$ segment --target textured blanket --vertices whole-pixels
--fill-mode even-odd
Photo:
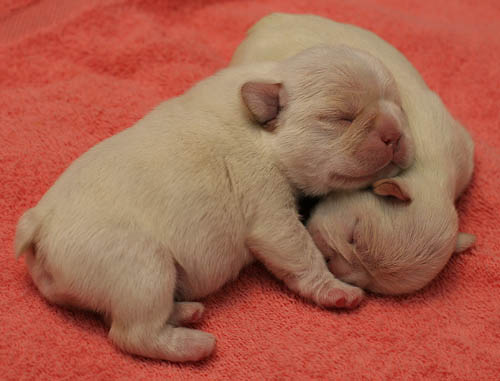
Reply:
[[[221,380],[306,379],[351,380],[498,380],[500,373],[500,12],[499,0],[459,0],[443,2],[431,0],[261,0],[253,1],[219,0],[2,0],[0,12],[0,380],[109,380],[202,379]],[[247,30],[256,20],[273,11],[317,14],[370,29],[400,49],[421,72],[431,87],[439,93],[452,113],[469,129],[476,143],[476,172],[471,185],[459,203],[462,229],[479,237],[475,248],[455,256],[432,284],[414,295],[395,298],[369,295],[359,308],[349,312],[323,310],[295,296],[258,264],[244,270],[239,279],[205,300],[206,318],[196,326],[218,336],[217,351],[213,357],[199,364],[174,364],[135,357],[118,351],[108,340],[105,324],[95,314],[67,310],[47,304],[34,287],[23,261],[14,261],[13,238],[18,217],[36,202],[70,163],[97,142],[133,124],[162,100],[180,94],[199,80],[224,67]]]

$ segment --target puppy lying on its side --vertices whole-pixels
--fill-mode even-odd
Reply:
[[[394,76],[402,96],[403,109],[407,113],[410,130],[414,138],[416,154],[414,165],[397,177],[376,182],[371,191],[344,192],[332,195],[317,205],[308,223],[308,228],[329,263],[330,270],[341,280],[379,293],[394,294],[413,292],[429,283],[445,265],[453,252],[465,250],[475,241],[474,236],[458,232],[458,218],[454,203],[470,181],[473,170],[473,143],[468,133],[448,112],[437,94],[429,89],[417,71],[400,52],[371,32],[350,25],[338,23],[316,16],[302,15],[272,14],[262,19],[251,28],[247,37],[234,54],[231,65],[283,59],[302,50],[322,43],[343,44],[367,51],[380,59]]]
[[[363,186],[411,164],[414,153],[394,81],[380,62],[366,53],[344,47],[318,47],[303,52],[281,63],[266,63],[224,70],[198,84],[183,95],[162,104],[134,126],[100,143],[79,158],[66,170],[35,207],[24,214],[19,222],[15,242],[16,257],[24,253],[31,276],[42,294],[53,303],[82,307],[101,312],[111,324],[109,336],[123,350],[148,357],[177,361],[200,360],[212,352],[216,340],[211,334],[177,326],[201,316],[203,305],[189,301],[206,296],[237,276],[242,267],[257,259],[298,294],[326,307],[355,307],[362,299],[362,290],[335,279],[297,215],[295,196],[297,191],[321,196],[334,188],[351,188]],[[353,105],[363,105],[363,112],[354,112]]]

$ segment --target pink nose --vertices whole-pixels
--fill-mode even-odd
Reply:
[[[401,137],[401,133],[399,128],[398,123],[392,115],[382,114],[377,117],[375,124],[375,130],[379,137],[382,142],[387,145],[392,147],[393,152],[395,151],[399,141]]]
[[[387,145],[392,145],[394,150],[397,145],[401,136],[400,132],[398,130],[392,129],[388,129],[390,130],[384,130],[380,132],[380,139]]]

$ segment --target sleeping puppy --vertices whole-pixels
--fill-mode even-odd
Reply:
[[[399,51],[372,33],[354,26],[335,22],[317,16],[303,15],[273,14],[262,19],[254,26],[233,56],[231,65],[268,60],[281,60],[306,48],[324,43],[343,44],[366,51],[378,57],[393,74],[401,94],[403,107],[408,117],[409,127],[415,141],[415,164],[396,178],[377,181],[371,190],[333,194],[317,205],[307,225],[317,245],[327,259],[330,270],[341,280],[382,294],[397,294],[413,292],[425,286],[439,273],[453,253],[467,249],[475,240],[474,236],[458,232],[458,218],[454,203],[470,181],[473,170],[473,143],[467,131],[449,114],[438,95],[430,90],[416,70]]]
[[[381,294],[402,294],[416,291],[428,284],[443,269],[453,252],[465,251],[474,241],[474,236],[458,232],[458,218],[454,203],[462,192],[471,177],[473,166],[473,145],[469,135],[449,114],[437,94],[413,91],[404,96],[408,104],[415,101],[412,107],[406,109],[411,122],[420,127],[413,132],[416,140],[416,161],[413,167],[395,178],[375,182],[373,190],[380,198],[368,190],[333,195],[318,204],[307,225],[316,243],[327,259],[330,270],[341,280]]]
[[[224,70],[201,82],[183,95],[163,103],[132,127],[98,144],[75,161],[46,193],[36,207],[27,211],[19,221],[15,241],[16,257],[25,254],[28,268],[36,286],[50,302],[94,310],[102,313],[110,324],[109,338],[123,350],[148,357],[176,361],[200,360],[214,351],[215,339],[211,334],[178,326],[199,319],[204,307],[193,301],[215,291],[237,276],[242,267],[258,259],[292,290],[322,306],[352,308],[362,300],[362,289],[345,284],[334,277],[298,216],[295,196],[299,193],[322,195],[336,188],[355,188],[364,186],[410,165],[413,159],[413,146],[394,80],[380,62],[370,55],[350,48],[325,46],[309,49],[281,63],[263,63]]]

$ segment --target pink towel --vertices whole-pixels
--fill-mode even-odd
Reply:
[[[500,43],[500,3],[496,0],[439,2],[434,0],[313,0],[269,0],[247,1],[211,0],[71,0],[10,0],[0,6],[0,379],[11,380],[126,380],[178,379],[245,380],[281,379],[398,380],[498,380],[500,376]],[[41,297],[28,276],[24,261],[15,262],[13,255],[13,238],[17,220],[23,211],[34,205],[73,159],[99,141],[131,125],[162,100],[180,94],[197,81],[225,66],[250,25],[272,11],[318,14],[373,30],[405,53],[444,100],[451,112],[467,126],[476,142],[476,172],[471,186],[459,203],[462,230],[478,235],[477,247],[453,258],[433,284],[417,294],[398,298],[369,296],[359,308],[351,312],[323,310],[297,297],[259,265],[249,266],[239,279],[204,301],[208,313],[199,328],[215,334],[218,338],[216,355],[201,363],[180,365],[134,357],[119,351],[109,342],[104,324],[92,313],[70,311],[49,305]]]

